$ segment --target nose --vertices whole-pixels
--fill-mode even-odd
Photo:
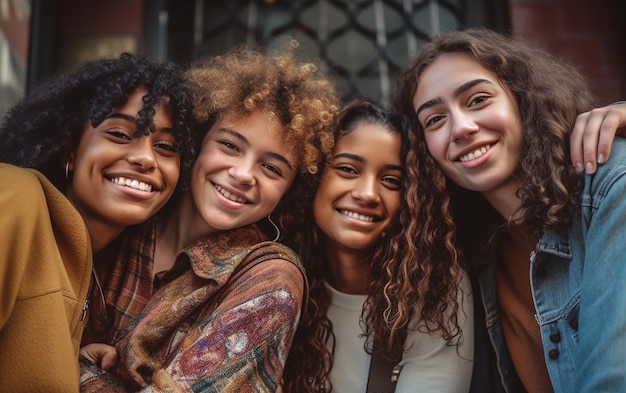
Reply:
[[[128,161],[132,164],[139,167],[145,171],[153,171],[157,166],[157,162],[150,138],[140,137],[135,139],[131,146],[131,150],[127,157]]]
[[[228,174],[236,181],[240,184],[253,186],[256,182],[253,170],[254,164],[249,160],[241,160],[231,165],[228,170]]]
[[[380,202],[380,195],[378,191],[378,183],[376,177],[372,176],[366,176],[359,179],[352,191],[352,197],[357,201],[362,204],[366,206],[374,206]]]
[[[470,114],[463,112],[459,110],[451,114],[452,120],[451,141],[458,142],[478,132],[479,127],[471,116]]]

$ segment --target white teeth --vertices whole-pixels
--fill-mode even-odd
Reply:
[[[476,159],[480,157],[489,150],[491,146],[487,145],[482,147],[481,148],[462,156],[458,159],[462,162],[467,162]]]
[[[362,221],[367,222],[373,222],[375,217],[362,215],[357,213],[345,210],[340,210],[340,213],[349,217],[352,218]]]
[[[122,177],[111,178],[110,181],[116,184],[126,186],[135,189],[148,192],[152,192],[152,185],[139,181],[135,179],[131,179]]]
[[[217,185],[215,185],[215,187],[219,193],[223,195],[226,198],[233,201],[244,204],[247,203],[247,200],[241,198],[233,194],[228,191]]]

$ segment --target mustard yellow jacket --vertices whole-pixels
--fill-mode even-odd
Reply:
[[[83,325],[85,301],[89,289],[92,265],[92,252],[88,231],[80,215],[68,199],[39,172],[0,163],[0,392],[79,392],[78,352]]]

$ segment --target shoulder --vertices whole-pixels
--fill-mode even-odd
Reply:
[[[54,187],[45,177],[45,176],[36,170],[18,167],[13,165],[0,163],[0,182],[3,186],[0,192],[1,197],[0,201],[4,204],[10,204],[16,209],[23,207],[27,209],[32,206],[45,199],[45,187]]]
[[[598,166],[598,173],[602,173],[615,168],[622,168],[622,169],[626,167],[626,138],[621,138],[619,137],[615,139],[611,148],[611,153],[607,162],[604,164]]]
[[[287,292],[299,298],[303,297],[306,292],[306,288],[307,284],[304,271],[296,255],[290,248],[275,242],[263,242],[252,248],[245,261],[241,262],[248,264],[244,273],[239,275],[238,281],[246,283],[245,286],[252,285],[258,290],[264,292],[274,291]]]
[[[255,265],[266,260],[272,259],[277,260],[282,260],[292,265],[304,274],[304,269],[297,254],[289,247],[283,244],[271,241],[267,241],[257,244],[251,248],[248,258],[252,260]]]
[[[8,181],[11,186],[15,185],[18,186],[32,186],[40,184],[39,176],[43,176],[41,173],[33,169],[20,167],[9,164],[4,163],[0,163],[0,179],[4,181]],[[8,188],[20,188],[18,187],[5,187]]]
[[[297,287],[301,287],[305,279],[305,273],[296,254],[288,247],[278,243],[272,242],[265,242],[258,245],[252,250],[248,256],[250,266],[249,271],[251,277],[255,277],[259,282],[266,281],[263,285],[272,286],[290,286],[295,284]]]
[[[625,175],[626,175],[626,138],[616,138],[611,148],[611,153],[608,160],[605,164],[599,165],[597,171],[594,175],[585,175],[586,188],[589,187],[593,190],[595,189],[600,190],[610,187],[619,179],[626,179]]]

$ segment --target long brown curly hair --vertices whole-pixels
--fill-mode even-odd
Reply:
[[[451,218],[438,200],[414,199],[420,180],[417,167],[409,164],[402,182],[402,201],[392,223],[385,231],[385,235],[372,250],[370,264],[373,278],[361,318],[365,336],[372,337],[383,356],[391,357],[404,351],[404,341],[397,332],[404,328],[418,329],[409,322],[418,314],[421,318],[420,331],[437,332],[447,340],[458,342],[462,336],[455,316],[460,307],[456,299],[462,272],[452,240]],[[285,239],[300,255],[307,270],[310,292],[308,305],[302,317],[288,358],[284,376],[285,392],[320,392],[333,390],[328,378],[333,364],[333,351],[328,349],[328,344],[334,342],[332,324],[326,315],[332,298],[325,284],[330,272],[322,244],[324,238],[314,221],[312,212],[308,212],[306,224],[299,230],[291,232]],[[409,131],[409,122],[403,115],[385,110],[370,102],[359,100],[348,105],[340,112],[335,124],[335,139],[339,140],[360,124],[379,124],[402,136],[402,160],[407,159],[414,137]],[[444,247],[438,244],[440,234],[445,238]],[[371,354],[374,349],[366,347]],[[424,194],[434,196],[434,192]]]
[[[464,30],[442,33],[423,46],[421,53],[409,68],[401,74],[399,83],[400,87],[395,102],[400,111],[410,116],[417,131],[417,141],[415,149],[422,162],[422,176],[436,176],[444,184],[444,177],[429,153],[425,143],[423,130],[416,118],[413,100],[422,73],[442,55],[448,53],[461,53],[471,55],[487,69],[495,73],[504,87],[512,93],[518,105],[523,131],[523,143],[516,175],[522,184],[517,194],[521,197],[521,206],[515,217],[521,217],[521,222],[530,228],[538,235],[545,229],[559,229],[569,226],[578,205],[579,186],[582,177],[569,162],[569,137],[578,114],[592,108],[594,100],[585,79],[573,66],[549,54],[523,39],[480,28]],[[476,259],[486,250],[495,229],[506,223],[479,193],[468,191],[448,182],[447,187],[451,198],[459,239],[468,255]],[[445,187],[439,187],[438,194],[445,194]],[[430,174],[425,173],[425,168],[429,168]]]
[[[284,140],[294,146],[298,163],[298,173],[292,185],[272,214],[283,232],[288,228],[300,226],[299,221],[311,209],[313,190],[318,181],[320,168],[333,146],[332,124],[340,105],[333,82],[312,62],[299,61],[294,53],[298,42],[292,41],[290,46],[269,54],[264,54],[257,47],[245,46],[236,47],[226,54],[197,62],[189,67],[187,74],[192,84],[191,93],[196,124],[198,145],[218,117],[235,121],[249,115],[255,110],[259,110],[277,120],[285,127]]]

